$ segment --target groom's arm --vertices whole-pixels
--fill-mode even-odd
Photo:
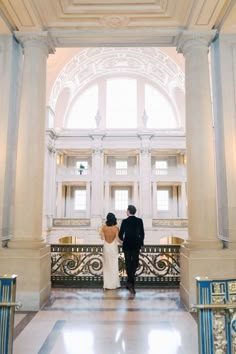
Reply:
[[[125,233],[124,226],[124,220],[123,220],[120,227],[119,234],[119,238],[122,242],[124,238],[124,231]]]
[[[145,235],[143,221],[144,220],[140,219],[140,236],[141,246],[145,245],[144,244],[144,239]]]

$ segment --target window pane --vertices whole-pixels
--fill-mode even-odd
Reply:
[[[162,211],[168,211],[169,209],[169,194],[168,190],[158,190],[157,193],[157,210]]]
[[[168,165],[166,160],[160,160],[155,162],[156,175],[167,175],[167,171]]]
[[[119,169],[123,169],[121,168],[127,169],[127,161],[116,161],[116,168]]]
[[[128,201],[128,190],[115,190],[115,210],[125,210],[127,209]]]
[[[79,211],[80,210],[86,210],[86,190],[75,190],[74,199],[74,209]]]
[[[107,80],[107,100],[106,106],[107,128],[137,128],[137,95],[136,80],[133,79],[117,78]]]
[[[82,93],[77,99],[70,110],[67,124],[67,128],[78,128],[85,129],[96,128],[96,122],[95,118],[98,108],[98,86],[94,85],[89,88]]]
[[[147,128],[165,129],[172,128],[177,128],[177,126],[174,112],[169,102],[163,94],[158,90],[152,86],[145,84],[145,107],[146,113],[148,117],[147,124]]]
[[[127,175],[127,161],[116,161],[116,175]]]

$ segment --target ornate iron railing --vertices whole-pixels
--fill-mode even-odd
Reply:
[[[103,279],[102,275],[103,265],[102,261],[103,245],[73,245],[53,244],[51,247],[51,281],[53,287],[76,287],[89,286],[93,287],[102,286]],[[151,286],[178,287],[180,280],[180,245],[151,245],[143,247],[140,256],[139,267],[137,271],[136,284],[142,286]],[[126,280],[126,276],[124,258],[122,250],[122,246],[119,246],[119,255],[118,259],[120,279],[123,284]]]

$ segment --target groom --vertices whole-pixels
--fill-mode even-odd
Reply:
[[[139,256],[140,250],[143,245],[144,237],[144,231],[143,220],[135,216],[136,211],[136,207],[130,204],[127,209],[127,218],[122,221],[119,233],[119,237],[123,242],[123,250],[125,258],[126,271],[127,275],[127,284],[126,288],[134,295],[136,293],[134,288],[135,278],[135,274],[139,264]]]

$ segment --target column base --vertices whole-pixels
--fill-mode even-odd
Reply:
[[[211,241],[204,241],[206,240],[196,241],[186,240],[183,245],[186,249],[199,250],[204,249],[202,250],[211,249],[221,249],[223,248],[223,244],[221,240]]]
[[[30,240],[26,239],[16,239],[12,238],[8,243],[7,247],[11,249],[40,249],[47,246],[47,245],[44,240],[45,239],[39,239],[41,240],[33,241],[31,238]]]
[[[235,278],[236,260],[236,250],[220,249],[221,250],[213,249],[204,249],[197,250],[189,249],[182,245],[180,255],[180,262],[181,266],[180,272],[181,272],[180,295],[182,301],[188,310],[196,303],[197,296],[196,295],[196,277],[206,277],[210,279],[228,279]]]
[[[21,311],[38,311],[49,299],[51,291],[51,258],[50,245],[40,249],[14,249],[4,248],[0,249],[0,265],[1,275],[8,274],[17,274],[16,287],[16,301],[22,303]]]

